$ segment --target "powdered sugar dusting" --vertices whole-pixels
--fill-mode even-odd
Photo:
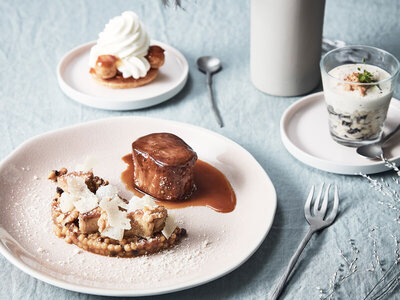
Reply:
[[[10,198],[6,202],[5,209],[0,216],[10,221],[7,231],[25,248],[46,271],[50,270],[65,279],[74,283],[80,284],[84,283],[91,286],[96,285],[107,288],[132,288],[149,289],[155,286],[164,287],[177,282],[195,279],[201,269],[209,264],[214,265],[220,260],[224,247],[227,242],[229,235],[221,233],[227,229],[223,222],[202,222],[206,215],[209,219],[221,220],[230,215],[218,214],[205,207],[192,207],[173,211],[178,225],[185,228],[188,232],[188,236],[178,245],[160,253],[128,259],[99,256],[88,252],[83,251],[74,245],[67,244],[63,239],[57,238],[53,232],[53,226],[50,213],[50,205],[55,189],[55,185],[46,179],[45,174],[40,174],[37,178],[32,176],[26,177],[28,182],[22,189],[13,189]],[[22,171],[26,173],[26,168]]]

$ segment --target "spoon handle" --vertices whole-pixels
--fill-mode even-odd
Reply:
[[[383,138],[381,142],[382,144],[382,145],[394,135],[400,128],[400,123],[393,131]]]
[[[209,72],[207,72],[207,83],[209,94],[210,99],[213,112],[216,118],[217,122],[220,127],[223,127],[223,123],[218,111],[216,105],[212,88],[212,84],[211,73]]]

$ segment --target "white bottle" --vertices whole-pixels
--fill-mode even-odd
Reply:
[[[325,0],[251,0],[251,46],[250,55],[251,77],[253,84],[260,90],[266,93],[279,96],[295,96],[309,92],[317,86],[320,80],[319,62],[321,57],[321,47]]]

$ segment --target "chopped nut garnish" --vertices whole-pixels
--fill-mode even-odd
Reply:
[[[344,84],[344,89],[348,91],[360,90],[359,91],[361,95],[361,96],[365,96],[367,90],[370,86],[357,85],[349,84]],[[356,72],[353,72],[344,78],[345,81],[348,81],[358,83],[362,83],[359,81],[359,77],[360,73]]]

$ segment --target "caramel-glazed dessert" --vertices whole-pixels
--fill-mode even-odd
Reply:
[[[55,228],[55,232],[58,237],[64,238],[67,243],[72,243],[85,250],[98,254],[107,256],[130,257],[153,253],[166,249],[178,243],[181,238],[187,234],[185,229],[177,227],[172,217],[163,206],[158,206],[148,195],[140,198],[134,196],[130,201],[125,200],[118,196],[118,189],[106,181],[96,176],[91,172],[69,172],[64,168],[57,171],[51,171],[49,178],[57,183],[56,194],[51,205],[51,213]]]
[[[100,84],[114,89],[135,88],[145,85],[153,81],[157,77],[159,68],[163,65],[165,60],[164,51],[161,47],[154,45],[150,46],[150,40],[144,27],[138,16],[134,12],[128,11],[112,19],[105,27],[104,31],[99,34],[99,38],[95,46],[92,47],[90,53],[90,73],[95,80]]]
[[[170,133],[154,133],[141,137],[132,143],[132,155],[134,171],[134,183],[137,188],[159,200],[176,201],[186,200],[191,195],[195,188],[194,179],[194,169],[197,159],[197,154],[180,138]]]

